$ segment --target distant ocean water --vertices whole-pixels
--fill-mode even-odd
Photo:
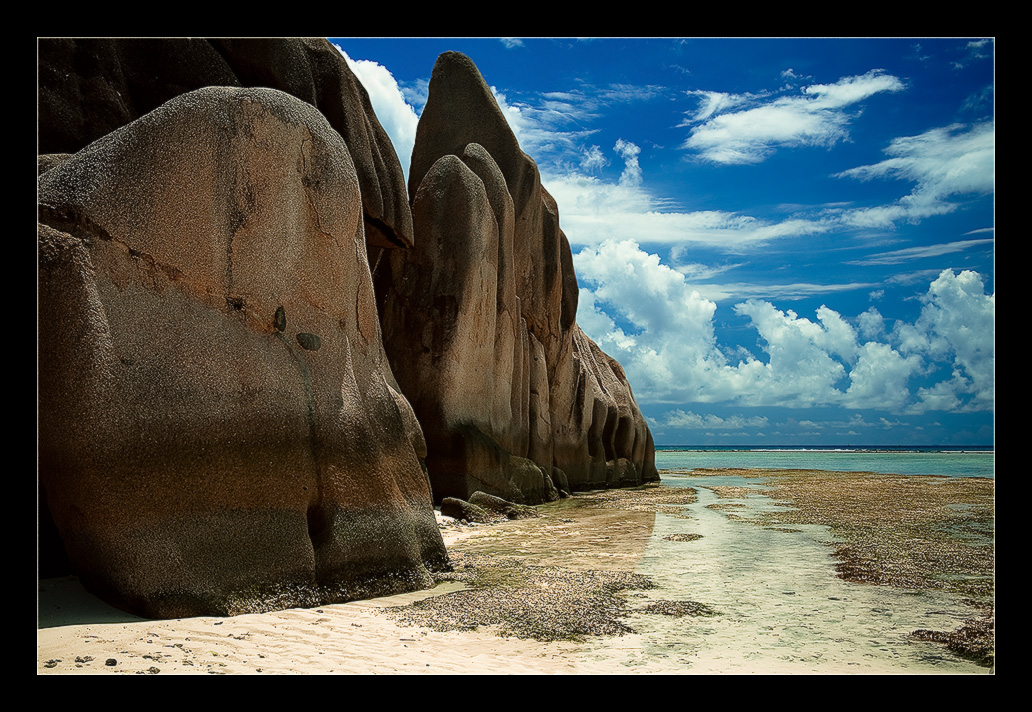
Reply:
[[[919,475],[938,475],[956,477],[995,477],[995,455],[993,447],[925,447],[895,446],[871,448],[839,447],[741,447],[727,448],[680,446],[656,446],[656,466],[660,471],[668,469],[721,468],[786,468],[843,471],[868,471],[890,474]]]

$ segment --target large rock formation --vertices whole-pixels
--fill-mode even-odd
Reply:
[[[575,324],[578,291],[569,244],[559,225],[557,204],[542,186],[535,162],[523,152],[479,71],[465,55],[447,52],[438,59],[431,79],[428,100],[419,122],[409,175],[415,237],[413,250],[396,251],[378,265],[376,277],[386,347],[402,390],[412,403],[428,441],[427,465],[435,496],[465,498],[477,489],[518,502],[539,502],[554,496],[555,483],[574,489],[636,484],[657,480],[651,436],[620,366],[605,354]]]
[[[366,239],[372,247],[406,247],[411,245],[411,218],[401,165],[391,141],[375,117],[368,95],[341,56],[325,38],[253,39],[88,39],[56,38],[38,42],[39,112],[38,152],[42,154],[72,153],[149,112],[182,93],[207,86],[264,87],[282,90],[316,107],[343,138],[352,157],[362,190]]]
[[[472,61],[450,52],[437,62],[412,161],[411,207],[399,161],[362,87],[326,40],[57,40],[39,42],[38,310],[40,570],[49,572],[52,511],[54,541],[89,588],[116,605],[152,617],[225,614],[342,600],[423,586],[448,559],[434,518],[433,501],[482,492],[522,504],[555,498],[557,491],[655,481],[652,441],[621,369],[576,326],[577,288],[570,248],[533,161],[523,153]]]
[[[447,563],[421,458],[427,455],[421,429],[386,363],[367,260],[360,179],[348,146],[315,108],[277,90],[220,88],[185,93],[90,144],[39,177],[39,479],[69,557],[86,586],[125,609],[156,617],[233,613],[348,599],[426,586],[430,569]]]

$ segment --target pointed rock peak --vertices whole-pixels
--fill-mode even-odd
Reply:
[[[467,56],[458,52],[451,51],[440,54],[435,64],[430,81],[430,92],[436,83],[440,89],[448,89],[447,93],[458,92],[465,100],[482,104],[482,109],[495,112],[504,119],[491,90],[473,61]]]
[[[447,52],[440,55],[434,67],[429,86],[428,100],[419,121],[409,177],[409,196],[414,195],[422,178],[437,159],[446,154],[462,155],[467,144],[478,143],[496,160],[506,177],[510,177],[506,164],[523,157],[519,144],[488,85],[471,59],[465,55],[457,52]]]
[[[433,72],[434,76],[442,76],[449,73],[456,73],[474,81],[482,83],[486,86],[480,73],[474,62],[466,55],[460,52],[454,51],[446,51],[439,55],[434,67]]]

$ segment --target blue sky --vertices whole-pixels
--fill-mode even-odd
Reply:
[[[581,290],[578,321],[587,334],[622,364],[659,445],[988,445],[994,443],[995,377],[995,65],[993,40],[974,38],[772,39],[332,38],[369,91],[378,117],[392,137],[406,171],[434,60],[444,50],[462,51],[476,63],[560,209],[560,224],[570,241]]]

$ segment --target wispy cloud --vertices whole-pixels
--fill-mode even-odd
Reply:
[[[615,105],[649,101],[668,93],[664,87],[652,85],[614,84],[596,86],[581,81],[575,87],[565,90],[555,90],[517,96],[491,87],[496,100],[506,116],[524,151],[532,155],[543,169],[551,165],[562,165],[578,161],[585,149],[584,142],[598,132],[597,121],[604,116],[606,109]]]
[[[815,297],[875,288],[880,283],[868,282],[852,282],[827,284],[804,282],[762,284],[751,282],[711,282],[705,283],[693,282],[693,286],[705,297],[717,302],[746,299],[761,299],[783,301],[792,301]]]
[[[877,70],[873,70],[863,75],[844,78],[833,84],[815,84],[804,87],[799,95],[779,97],[741,111],[725,111],[741,98],[710,93],[700,115],[708,117],[702,124],[694,128],[682,147],[695,152],[703,159],[717,164],[743,164],[761,162],[781,147],[828,146],[846,138],[851,117],[848,108],[878,93],[904,90],[903,81]]]
[[[585,151],[578,165],[588,173],[595,173],[603,169],[609,162],[598,145],[592,145]]]
[[[706,121],[719,114],[752,101],[756,101],[759,97],[747,94],[743,95],[716,91],[692,90],[685,93],[699,98],[699,105],[696,110],[687,115],[686,120],[680,125],[689,126],[694,123]]]
[[[651,244],[681,245],[690,244],[718,249],[727,254],[743,254],[775,240],[822,234],[834,229],[834,223],[823,220],[793,219],[770,221],[729,211],[704,211],[684,212],[673,210],[659,202],[645,189],[637,171],[625,168],[621,182],[613,183],[580,173],[553,174],[542,171],[542,182],[561,206],[562,227],[573,245],[597,245],[607,240],[632,239]]]
[[[596,245],[611,239],[631,239],[650,244],[692,244],[742,254],[777,240],[815,236],[840,231],[891,230],[903,222],[912,222],[954,211],[959,196],[991,192],[994,187],[995,132],[992,122],[969,127],[955,125],[893,140],[886,149],[888,160],[839,172],[834,177],[868,181],[882,178],[913,182],[911,191],[893,202],[853,208],[847,201],[815,207],[800,206],[784,219],[769,219],[731,211],[683,211],[657,200],[646,187],[647,177],[630,143],[621,139],[613,149],[625,163],[625,170],[616,184],[602,179],[600,169],[609,162],[599,147],[584,155],[581,143],[588,131],[561,130],[561,122],[578,115],[589,123],[600,107],[599,94],[580,91],[547,94],[548,102],[536,109],[514,108],[514,121],[532,146],[552,148],[553,154],[578,152],[576,161],[540,163],[544,182],[563,207],[564,228],[573,244]],[[903,82],[876,69],[830,84],[810,84],[791,96],[777,98],[698,91],[689,92],[700,99],[699,109],[682,125],[696,125],[685,144],[716,163],[761,161],[780,146],[827,145],[845,139],[855,106],[877,93],[902,91]],[[908,253],[901,251],[884,259],[908,259]]]
[[[726,430],[731,429],[738,430],[746,428],[762,428],[768,426],[769,422],[768,418],[764,416],[749,416],[735,415],[722,418],[712,414],[699,414],[681,409],[676,409],[668,412],[662,419],[653,419],[653,424],[662,427],[668,427],[697,430]]]
[[[965,47],[966,52],[966,56],[953,64],[956,69],[962,69],[970,63],[992,57],[994,50],[994,40],[987,38],[969,41]]]
[[[883,162],[840,172],[837,177],[864,180],[891,178],[915,182],[913,192],[892,204],[862,208],[830,207],[822,211],[802,211],[783,220],[768,220],[729,210],[680,211],[647,191],[638,144],[620,138],[609,153],[587,142],[598,130],[591,124],[609,102],[644,101],[663,93],[660,87],[616,84],[601,88],[582,85],[571,91],[542,93],[534,101],[508,102],[506,95],[494,89],[496,99],[524,149],[539,160],[543,181],[562,206],[563,227],[572,244],[597,245],[606,240],[629,239],[656,244],[708,246],[739,255],[776,240],[821,235],[841,228],[888,228],[899,222],[951,211],[950,197],[965,191],[992,190],[995,144],[992,124],[966,130],[954,126],[896,140],[886,150],[890,157]],[[758,95],[733,95],[717,92],[695,92],[704,101],[696,116],[702,130],[727,117],[752,120],[762,116],[776,117],[774,124],[800,116],[810,120],[811,130],[787,127],[784,135],[802,141],[824,135],[831,140],[846,118],[840,110],[878,91],[892,90],[898,80],[875,71],[827,85],[809,85],[801,94],[735,113],[734,107],[762,100]],[[393,141],[405,171],[414,143],[418,107],[426,102],[426,82],[401,87],[386,68],[374,62],[352,59],[340,50],[369,93],[378,117]],[[753,143],[742,135],[715,151],[734,144],[750,152],[764,149],[771,135],[770,127],[752,132]],[[864,265],[920,257],[916,248],[869,258]],[[614,160],[625,166],[616,182],[604,181],[600,172]],[[714,297],[731,292],[712,288]]]
[[[971,194],[984,195],[993,192],[995,187],[995,122],[986,122],[967,127],[958,124],[930,130],[918,135],[894,139],[884,151],[891,157],[878,163],[854,168],[838,173],[836,177],[869,180],[887,178],[908,181],[915,184],[911,192],[893,204],[870,209],[843,212],[843,220],[858,226],[888,225],[898,220],[913,220],[951,212],[957,207],[952,198]]]
[[[983,239],[968,240],[906,248],[874,255],[860,260],[850,261],[846,264],[865,265],[882,265],[899,264],[905,262],[959,252],[975,246],[990,244],[994,244],[994,239],[987,238]]]
[[[597,129],[586,127],[585,123],[589,115],[578,108],[557,100],[534,104],[510,101],[506,94],[491,86],[492,93],[524,151],[534,156],[539,163],[548,157],[560,157],[567,159],[582,152],[584,141],[595,133]]]

